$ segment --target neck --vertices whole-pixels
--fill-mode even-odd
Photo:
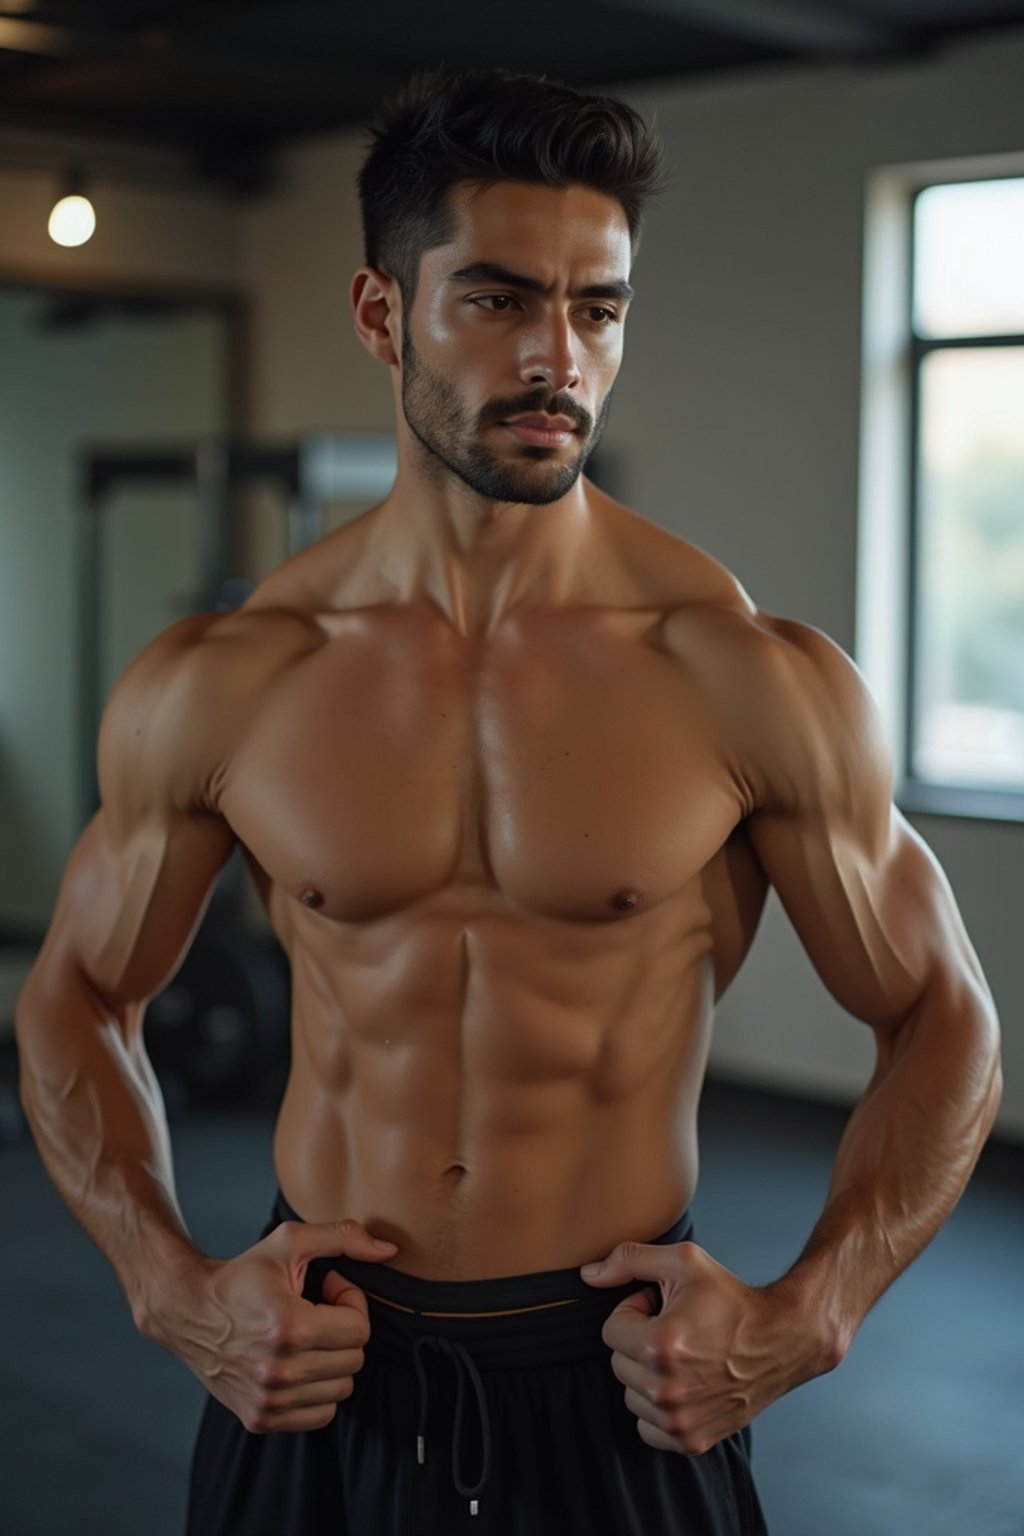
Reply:
[[[589,484],[582,475],[566,495],[548,504],[500,503],[480,496],[452,474],[425,476],[401,457],[394,489],[375,514],[373,565],[404,602],[424,596],[434,602],[455,629],[466,634],[488,634],[521,605],[566,603],[580,590],[584,550],[592,542],[594,516]]]

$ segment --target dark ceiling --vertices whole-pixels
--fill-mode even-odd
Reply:
[[[438,6],[405,0],[374,4],[360,0],[0,0],[0,164],[5,160],[3,131],[48,130],[184,151],[195,174],[245,193],[270,184],[273,151],[286,143],[363,121],[383,93],[414,71],[429,64],[490,65],[541,73],[581,86],[703,75],[772,65],[841,60],[870,62],[917,56],[970,33],[1024,25],[1024,0],[556,0],[445,0]]]

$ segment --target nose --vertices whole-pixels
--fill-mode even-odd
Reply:
[[[524,339],[525,343],[521,359],[520,375],[524,383],[533,384],[544,383],[553,393],[574,387],[579,383],[581,376],[575,353],[575,339],[569,317],[564,315],[550,315],[533,327]]]

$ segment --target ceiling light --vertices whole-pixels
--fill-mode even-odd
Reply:
[[[48,232],[53,242],[66,247],[80,246],[90,239],[96,227],[96,215],[92,204],[84,194],[84,178],[81,172],[76,170],[67,176],[61,195],[52,208],[48,222]]]

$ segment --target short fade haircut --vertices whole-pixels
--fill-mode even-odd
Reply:
[[[618,200],[627,218],[633,258],[638,250],[644,203],[662,189],[664,164],[659,139],[634,109],[616,98],[585,94],[545,77],[493,69],[456,72],[443,66],[416,75],[383,105],[369,125],[370,149],[357,178],[363,221],[365,263],[397,279],[406,307],[413,303],[422,252],[449,239],[453,223],[448,193],[455,184],[466,182],[486,187],[508,179],[560,188],[579,183]]]

